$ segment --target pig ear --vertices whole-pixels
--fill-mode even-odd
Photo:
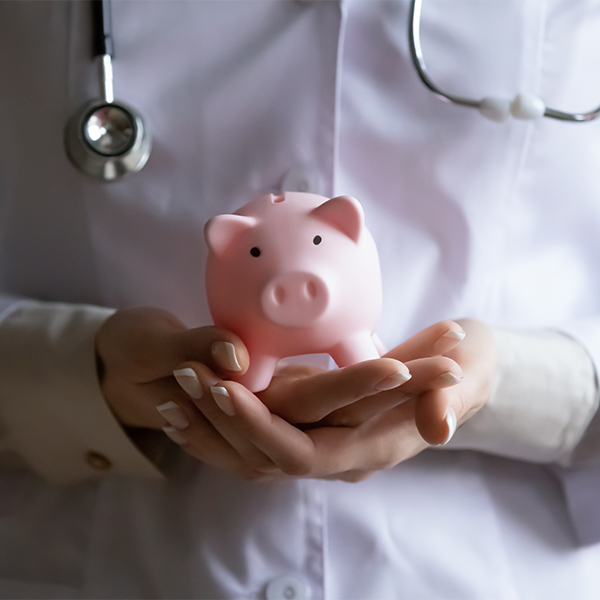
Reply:
[[[204,236],[209,249],[217,255],[221,255],[235,239],[245,231],[255,227],[258,221],[252,217],[230,214],[226,215],[218,215],[207,222],[204,229]]]
[[[364,225],[364,213],[361,205],[356,199],[350,196],[339,196],[331,199],[318,206],[310,212],[311,216],[332,226],[349,237],[355,242],[358,242],[361,231]]]

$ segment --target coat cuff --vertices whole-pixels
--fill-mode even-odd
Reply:
[[[95,358],[95,336],[99,326],[115,311],[93,306],[52,303],[24,300],[5,312],[0,328],[0,417],[12,447],[43,478],[53,483],[69,483],[110,474],[162,479],[162,473],[136,446],[112,414],[101,393],[97,378]]]
[[[513,331],[494,328],[494,335],[500,351],[500,361],[497,381],[489,402],[457,431],[447,448],[476,450],[532,462],[547,463],[555,462],[568,463],[571,454],[584,434],[598,407],[598,395],[594,366],[584,347],[569,337],[555,331]]]

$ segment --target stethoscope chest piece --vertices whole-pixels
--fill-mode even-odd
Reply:
[[[114,101],[112,64],[113,44],[111,29],[111,19],[110,0],[92,0],[93,46],[94,54],[98,59],[102,92],[102,98],[89,102],[80,108],[68,121],[65,130],[65,144],[68,157],[79,170],[102,181],[114,181],[129,173],[137,172],[147,163],[151,149],[151,137],[139,112],[130,106],[123,103]]]
[[[141,115],[132,107],[120,102],[106,102],[106,100],[98,100],[87,104],[70,118],[65,131],[65,145],[68,156],[77,168],[92,176],[105,181],[113,181],[128,173],[139,171],[147,162],[151,148],[151,139]]]

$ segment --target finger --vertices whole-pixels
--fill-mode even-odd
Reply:
[[[235,416],[235,412],[227,389],[222,381],[204,365],[200,363],[184,363],[184,369],[194,374],[199,388],[191,399],[195,406],[229,445],[240,455],[251,469],[266,472],[276,470],[273,462],[251,442],[240,428]],[[183,379],[179,376],[179,380]]]
[[[457,346],[465,338],[465,333],[461,326],[454,321],[446,320],[437,323],[419,332],[384,355],[405,362],[415,359],[444,354]]]
[[[285,474],[293,476],[308,476],[312,471],[314,459],[314,446],[311,440],[306,434],[276,415],[272,414],[266,406],[253,394],[239,383],[227,381],[222,383],[227,392],[230,406],[225,407],[236,420],[239,428],[252,443],[271,460],[273,464]]]
[[[449,390],[433,390],[428,392],[418,399],[415,406],[415,423],[422,438],[429,444],[433,446],[441,446],[447,444],[453,436],[457,427],[457,409],[454,405],[453,399],[457,396]]]
[[[319,373],[311,376],[293,378],[276,375],[268,389],[260,394],[260,398],[270,411],[294,423],[309,423],[318,421],[333,411],[384,390],[394,389],[405,384],[412,377],[407,367],[399,361],[388,358],[369,360],[340,369]]]
[[[418,433],[414,421],[414,400],[396,407],[354,428],[332,427],[317,428],[307,432],[315,446],[316,459],[313,468],[315,475],[320,477],[352,472],[371,472],[390,468],[421,451],[426,445]]]
[[[339,473],[329,474],[325,476],[321,477],[321,479],[337,481],[343,481],[349,483],[357,483],[365,480],[374,474],[377,471],[371,470],[361,470],[355,469]]]
[[[183,451],[197,460],[214,467],[242,473],[249,469],[242,456],[219,434],[205,417],[201,413],[193,419],[188,427],[184,429],[178,429],[168,425],[163,426],[163,431],[170,439],[181,447]]]
[[[187,361],[200,362],[207,366],[214,372],[223,376],[240,375],[247,371],[249,364],[249,357],[247,349],[239,337],[228,331],[211,326],[187,330],[176,337],[180,339],[175,340],[177,357],[177,365]]]
[[[152,428],[156,429],[162,426],[164,420],[157,408],[161,405],[174,401],[181,403],[185,403],[187,397],[171,376],[154,381],[150,383],[134,384],[114,378],[108,378],[105,382],[103,388],[104,395],[111,398],[111,409],[117,418],[123,423],[133,427]],[[185,418],[185,413],[179,416],[174,413],[181,413],[182,408],[178,410],[174,407],[170,413],[175,421],[182,422]]]
[[[463,372],[461,367],[457,362],[450,358],[443,356],[431,356],[433,357],[418,358],[407,363],[413,376],[402,389],[403,394],[413,397],[430,390],[445,388],[455,386],[463,380]]]
[[[251,472],[252,468],[234,446],[230,444],[197,407],[172,376],[136,388],[136,393],[154,420],[152,427],[161,428],[171,440],[181,446],[185,452],[196,459],[216,467],[235,471],[242,474]]]
[[[242,474],[250,469],[243,457],[223,437],[189,399],[175,396],[176,400],[172,400],[156,405],[156,411],[162,421],[159,425],[167,436],[178,445],[189,455],[198,460],[215,467],[237,472]]]
[[[446,357],[439,356],[415,360],[408,363],[412,376],[410,380],[400,387],[364,398],[332,413],[319,422],[319,426],[326,424],[336,426],[354,427],[372,418],[376,415],[387,411],[411,398],[418,396],[430,390],[439,389],[454,386],[462,381],[462,370],[456,362]]]
[[[108,362],[112,374],[120,375],[135,383],[145,383],[169,376],[178,365],[190,359],[202,362],[221,374],[242,373],[248,368],[249,362],[248,353],[242,341],[232,333],[215,327],[205,327],[194,329],[188,329],[174,316],[163,310],[148,308],[135,308],[118,311],[104,322],[96,337],[96,350],[100,366],[105,369]]]

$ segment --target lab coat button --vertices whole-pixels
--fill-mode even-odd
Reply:
[[[312,193],[320,193],[319,176],[315,171],[303,166],[297,166],[292,168],[287,172],[282,181],[282,191]]]
[[[105,472],[111,469],[112,463],[108,458],[101,454],[93,451],[88,451],[85,458],[86,463],[89,467],[95,471],[100,472]]]
[[[310,597],[310,589],[307,583],[298,576],[288,575],[273,580],[268,583],[266,589],[266,596],[267,600],[308,600]]]

